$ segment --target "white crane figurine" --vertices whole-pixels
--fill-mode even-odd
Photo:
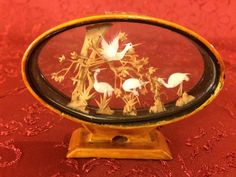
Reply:
[[[135,96],[139,96],[139,94],[137,90],[136,90],[137,88],[141,89],[141,85],[142,87],[143,85],[148,83],[149,82],[144,82],[138,79],[134,78],[130,78],[126,80],[125,80],[123,84],[122,83],[122,87],[124,91],[133,93]]]
[[[114,89],[109,83],[105,82],[98,82],[97,77],[97,76],[100,72],[100,71],[105,69],[106,68],[100,69],[99,68],[95,70],[94,75],[94,85],[93,85],[95,90],[99,93],[103,93],[104,95],[104,97],[109,96],[111,96],[114,90]]]
[[[125,48],[120,52],[118,52],[119,46],[119,42],[120,36],[119,32],[110,43],[106,42],[104,38],[103,37],[104,36],[101,36],[102,38],[101,44],[102,48],[102,52],[101,53],[106,60],[109,61],[115,61],[122,60],[124,57],[127,51],[133,47],[132,43],[129,43],[125,44]]]
[[[178,88],[177,94],[178,96],[182,96],[183,88],[183,81],[189,81],[189,76],[188,78],[189,73],[184,73],[176,72],[178,73],[174,73],[169,76],[167,84],[166,82],[165,82],[163,78],[158,78],[158,82],[165,86],[167,88],[174,88],[178,86],[179,84],[179,90]]]

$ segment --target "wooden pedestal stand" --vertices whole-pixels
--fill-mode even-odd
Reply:
[[[168,160],[173,159],[164,136],[163,137],[162,133],[155,128],[144,127],[140,128],[125,129],[119,128],[100,126],[88,125],[84,125],[83,127],[76,129],[73,133],[70,141],[69,148],[67,156],[69,158],[87,158],[91,157],[106,158],[115,158],[138,159],[157,159]]]

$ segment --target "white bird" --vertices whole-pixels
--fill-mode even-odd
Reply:
[[[189,81],[189,76],[188,78],[189,73],[182,73],[176,72],[178,73],[174,73],[169,76],[167,84],[166,82],[165,82],[163,78],[158,78],[158,82],[165,86],[167,88],[174,88],[178,86],[178,85],[180,86],[178,90],[177,95],[181,96],[182,94],[183,85],[183,81]]]
[[[132,43],[128,43],[126,44],[124,49],[120,52],[118,52],[119,46],[119,40],[120,36],[118,33],[110,43],[107,43],[103,37],[102,38],[101,44],[102,48],[102,52],[101,53],[106,60],[109,61],[113,61],[122,60],[124,57],[127,51],[133,47]]]
[[[99,68],[95,70],[94,75],[94,85],[93,85],[95,90],[99,93],[103,93],[105,97],[107,96],[111,96],[114,90],[114,89],[109,83],[105,82],[98,82],[97,77],[97,76],[100,72],[100,71],[104,69],[99,69]]]
[[[130,78],[126,80],[125,80],[123,84],[122,85],[123,90],[127,92],[132,92],[135,96],[139,96],[139,94],[137,90],[136,90],[137,88],[141,89],[141,86],[149,82],[144,82],[138,79],[134,78]]]

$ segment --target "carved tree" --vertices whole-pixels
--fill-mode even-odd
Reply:
[[[86,29],[86,33],[83,45],[80,54],[80,56],[78,56],[78,61],[82,61],[77,63],[75,70],[77,73],[75,77],[73,78],[75,86],[75,88],[72,93],[71,98],[71,102],[67,105],[69,106],[84,112],[88,112],[88,110],[86,110],[87,102],[92,96],[93,95],[89,93],[93,87],[93,82],[92,75],[90,72],[91,68],[92,68],[99,65],[104,63],[104,60],[103,60],[96,55],[98,54],[94,49],[94,48],[98,48],[99,42],[100,44],[101,35],[104,35],[107,30],[111,25],[112,24],[98,24],[100,25],[95,25],[87,27]]]

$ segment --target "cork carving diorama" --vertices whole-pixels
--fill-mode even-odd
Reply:
[[[74,120],[82,125],[72,135],[67,156],[71,158],[94,157],[157,159],[171,159],[172,156],[164,137],[156,127],[183,119],[205,107],[217,94],[222,87],[224,73],[222,60],[214,48],[204,39],[192,31],[171,22],[144,16],[121,14],[110,14],[84,18],[71,21],[53,28],[37,38],[27,50],[23,58],[22,67],[23,78],[27,86],[33,95],[49,108],[67,118]]]
[[[106,41],[104,34],[108,29],[107,25],[96,25],[86,29],[87,30],[84,43],[80,53],[77,51],[71,51],[69,58],[66,58],[64,54],[58,57],[58,62],[61,63],[69,59],[69,65],[62,69],[51,74],[51,79],[62,84],[69,71],[75,73],[74,77],[71,77],[71,81],[75,88],[72,93],[71,98],[71,102],[67,105],[70,107],[76,109],[85,113],[89,113],[88,106],[90,100],[94,98],[95,95],[99,95],[99,99],[95,100],[97,105],[96,113],[101,114],[114,114],[115,110],[110,107],[109,103],[111,99],[120,99],[125,103],[122,109],[123,115],[137,115],[137,110],[136,105],[140,103],[139,94],[145,95],[151,92],[150,96],[153,96],[153,103],[149,108],[149,113],[155,113],[165,111],[165,104],[161,101],[160,92],[162,86],[170,89],[178,87],[177,93],[178,97],[176,102],[176,106],[181,106],[193,100],[195,96],[188,95],[183,89],[183,83],[189,81],[191,73],[176,72],[170,75],[166,81],[162,78],[158,77],[158,69],[149,64],[149,58],[146,56],[140,56],[135,51],[136,46],[142,47],[142,44],[133,44],[128,38],[127,34],[124,32],[117,32],[111,41]],[[114,83],[110,83],[98,80],[98,75],[106,69],[112,71],[112,74],[108,76],[113,78]],[[120,46],[121,42],[127,42],[122,46]]]

